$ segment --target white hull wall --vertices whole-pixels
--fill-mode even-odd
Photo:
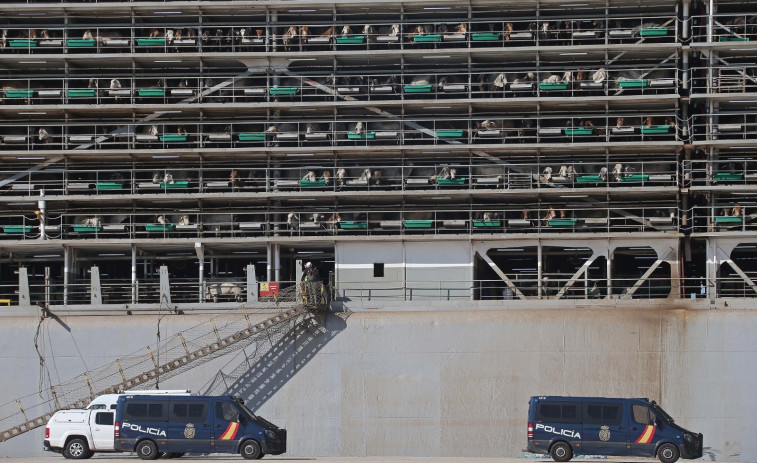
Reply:
[[[329,315],[326,334],[310,331],[277,347],[266,377],[252,384],[237,383],[236,388],[262,416],[289,430],[288,456],[365,456],[376,455],[441,456],[519,456],[525,444],[528,397],[549,394],[645,397],[656,400],[684,427],[704,434],[705,452],[716,460],[757,461],[757,444],[750,431],[757,426],[757,410],[753,398],[757,359],[757,312],[750,310],[702,310],[658,309],[641,301],[632,308],[435,311],[394,312],[372,311],[351,313],[346,320]],[[82,372],[84,362],[91,369],[155,342],[158,316],[124,316],[120,317],[68,317],[59,322],[47,318],[42,327],[39,344],[53,379],[67,379]],[[3,317],[0,332],[0,384],[3,404],[36,391],[41,379],[34,338],[38,320],[31,317]],[[243,361],[231,354],[160,384],[162,388],[186,388],[201,392],[221,368],[228,372]],[[32,456],[42,454],[43,427],[0,444],[0,456]],[[207,320],[208,315],[163,316],[160,327],[163,338]]]

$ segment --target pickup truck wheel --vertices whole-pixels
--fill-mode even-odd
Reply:
[[[242,443],[240,449],[240,453],[243,458],[248,459],[258,459],[262,457],[262,450],[259,443],[252,439],[248,439]]]
[[[76,438],[67,442],[64,448],[63,453],[64,457],[71,459],[85,459],[91,457],[91,453],[86,441],[82,439]]]
[[[152,441],[148,440],[144,440],[139,442],[136,448],[136,451],[140,459],[147,460],[153,460],[157,458],[159,454],[158,452],[157,445]]]

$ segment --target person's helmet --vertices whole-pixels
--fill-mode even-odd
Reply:
[[[312,263],[311,262],[307,262],[304,267],[307,269],[311,268],[312,267]]]

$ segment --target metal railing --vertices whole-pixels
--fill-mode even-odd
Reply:
[[[232,192],[247,193],[281,193],[294,191],[327,192],[357,192],[368,190],[412,191],[425,190],[448,191],[494,189],[554,189],[596,187],[655,187],[680,185],[679,174],[673,153],[667,162],[660,153],[655,156],[656,160],[639,161],[639,154],[615,155],[610,159],[575,158],[561,162],[545,159],[538,163],[471,163],[465,162],[407,163],[382,160],[369,163],[340,162],[335,164],[327,163],[322,160],[270,167],[240,161],[228,167],[215,167],[183,165],[181,169],[160,167],[149,168],[110,164],[106,167],[78,167],[45,169],[28,173],[24,177],[9,183],[0,190],[0,194],[11,196],[38,196],[42,190],[47,195],[76,195],[175,194]],[[26,169],[0,169],[0,176],[7,178]]]
[[[692,17],[692,42],[746,42],[757,39],[757,29],[754,24],[753,15],[748,13],[740,14],[726,13],[728,14],[718,14],[712,15],[713,25],[711,38],[708,31],[710,16],[705,15]]]
[[[246,24],[230,25],[226,23],[216,25],[193,12],[188,15],[191,19],[178,24],[141,24],[108,26],[98,25],[98,19],[92,17],[91,25],[73,24],[65,29],[41,23],[23,27],[9,27],[3,37],[0,52],[47,53],[115,53],[119,52],[140,53],[217,52],[223,53],[327,50],[342,50],[428,47],[432,48],[475,47],[560,46],[568,47],[597,44],[660,42],[673,43],[677,41],[679,25],[675,16],[589,18],[559,17],[491,21],[484,18],[457,20],[452,19],[429,22],[427,18],[403,19],[398,11],[394,20],[359,22],[353,18],[330,17],[319,23],[290,23],[266,24],[265,12],[261,12]]]
[[[521,205],[475,205],[471,208],[457,206],[433,207],[421,205],[403,210],[368,207],[364,209],[311,206],[286,210],[261,212],[239,209],[226,212],[186,213],[170,209],[159,216],[147,216],[143,213],[131,214],[104,212],[86,215],[65,213],[45,224],[46,238],[73,239],[118,239],[203,238],[259,236],[274,237],[349,235],[514,233],[559,233],[602,232],[607,233],[678,232],[678,217],[675,196],[666,201],[657,197],[648,203],[623,203],[616,201],[612,206],[605,202],[588,199],[588,195],[568,195],[563,199],[541,205],[525,203]],[[41,238],[39,219],[19,214],[8,213],[0,218],[0,240],[35,240]]]
[[[349,98],[364,101],[380,101],[390,99],[452,99],[551,97],[580,97],[677,94],[680,86],[676,67],[654,65],[633,67],[587,63],[581,66],[571,63],[563,66],[521,67],[510,66],[500,69],[473,69],[469,71],[422,73],[399,69],[395,72],[370,73],[334,68],[332,74],[319,74],[294,77],[255,75],[245,78],[232,76],[204,75],[200,72],[190,75],[169,75],[135,76],[129,73],[94,73],[89,76],[70,74],[65,78],[28,78],[0,79],[2,89],[1,102],[6,105],[85,104],[175,104],[191,100],[206,103],[240,103],[286,101],[317,102]]]
[[[673,111],[649,111],[642,115],[630,113],[598,114],[586,112],[581,117],[514,115],[508,117],[432,119],[401,117],[376,121],[356,118],[339,118],[339,122],[332,120],[292,121],[272,120],[254,120],[244,123],[219,123],[207,124],[180,121],[143,124],[79,124],[73,122],[67,124],[5,125],[0,129],[0,149],[18,151],[94,149],[156,149],[245,148],[397,145],[501,144],[534,143],[571,143],[654,142],[679,140],[683,129]]]

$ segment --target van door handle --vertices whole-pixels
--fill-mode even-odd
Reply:
[[[636,427],[632,427],[631,430],[636,431],[639,429]]]

